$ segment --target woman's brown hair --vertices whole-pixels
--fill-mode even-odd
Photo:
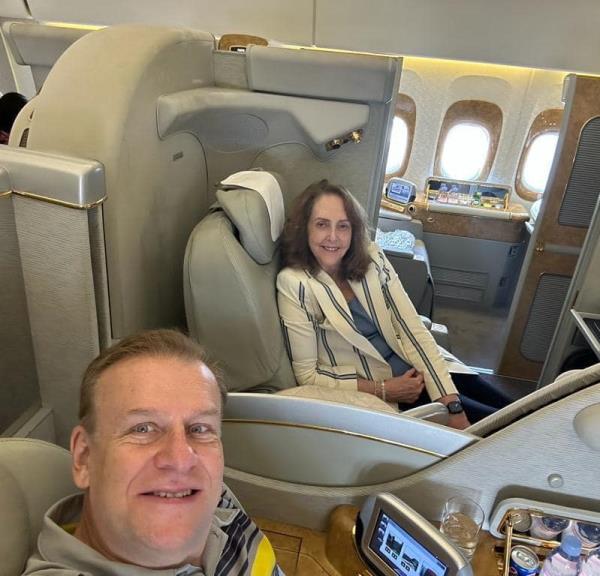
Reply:
[[[352,235],[350,247],[342,259],[340,272],[343,279],[358,280],[363,278],[369,266],[371,260],[367,250],[368,240],[368,231],[364,211],[346,188],[340,185],[335,185],[324,179],[310,185],[296,198],[292,207],[291,214],[285,225],[282,238],[281,251],[281,261],[282,267],[288,267],[305,269],[314,274],[319,270],[319,266],[309,247],[308,238],[308,225],[315,203],[321,196],[329,194],[338,196],[342,200],[347,217],[351,225]]]

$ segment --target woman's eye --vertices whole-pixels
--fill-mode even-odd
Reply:
[[[344,223],[339,225],[339,229],[344,230],[349,230],[350,228],[350,224],[348,223]]]

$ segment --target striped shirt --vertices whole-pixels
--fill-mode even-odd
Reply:
[[[209,534],[202,556],[203,567],[188,564],[169,569],[150,569],[109,560],[70,534],[65,525],[72,526],[79,518],[83,502],[83,495],[79,494],[62,499],[50,508],[44,517],[43,526],[38,539],[37,550],[29,560],[23,576],[220,576],[286,576],[277,565],[272,545],[245,512],[233,494],[224,486],[220,501],[214,513]]]

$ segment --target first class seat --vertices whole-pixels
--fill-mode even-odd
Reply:
[[[78,491],[71,478],[71,458],[68,451],[58,446],[38,440],[19,438],[2,438],[0,442],[0,534],[0,576],[17,576],[22,573],[27,559],[34,549],[45,511],[56,501]]]
[[[277,308],[276,279],[279,268],[278,243],[284,220],[284,199],[286,188],[280,175],[259,170],[237,172],[221,182],[216,193],[217,200],[206,217],[194,227],[187,244],[183,268],[184,297],[188,327],[191,335],[203,345],[222,370],[224,382],[230,392],[278,392],[287,396],[318,399],[396,413],[391,407],[372,395],[350,391],[323,389],[316,386],[297,387],[285,346]],[[445,421],[447,410],[437,402],[409,411],[416,417]]]
[[[421,222],[403,214],[397,214],[389,210],[381,209],[377,224],[377,241],[383,249],[402,282],[405,289],[418,312],[428,317],[432,317],[434,308],[434,290],[428,253],[423,237],[423,227]],[[398,242],[399,238],[403,242]]]
[[[488,518],[499,498],[521,497],[587,508],[591,500],[600,500],[600,490],[594,476],[599,449],[598,428],[600,409],[600,363],[589,368],[567,375],[521,399],[463,431],[458,431],[400,414],[390,414],[313,399],[290,398],[279,395],[232,394],[225,412],[223,428],[227,483],[241,499],[250,514],[324,530],[329,513],[340,504],[360,505],[366,496],[382,492],[395,494],[432,521],[438,519],[445,499],[461,493],[478,501]],[[559,493],[549,488],[549,478],[564,483]]]

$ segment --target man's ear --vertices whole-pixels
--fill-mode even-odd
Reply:
[[[89,486],[89,465],[90,443],[90,436],[83,426],[79,425],[73,429],[71,436],[70,447],[72,458],[72,473],[74,481],[77,487],[85,491]]]

